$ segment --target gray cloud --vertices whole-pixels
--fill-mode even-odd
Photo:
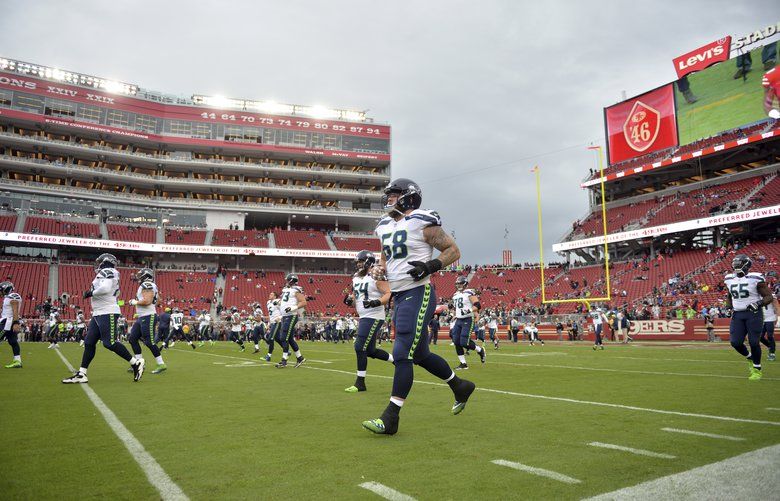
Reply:
[[[671,58],[727,34],[739,34],[778,20],[777,2],[660,1],[638,6],[630,2],[400,1],[386,3],[337,0],[326,2],[251,2],[139,1],[133,2],[61,1],[5,2],[0,23],[4,55],[138,83],[147,88],[178,94],[202,93],[370,109],[370,115],[393,126],[393,175],[411,177],[422,183],[426,206],[442,213],[446,229],[455,231],[465,262],[500,262],[505,225],[510,229],[510,244],[516,260],[538,260],[534,177],[529,171],[537,162],[542,167],[546,255],[554,258],[548,247],[587,209],[587,194],[578,184],[596,160],[584,145],[603,140],[602,107],[620,100],[621,91],[634,95],[674,79]]]

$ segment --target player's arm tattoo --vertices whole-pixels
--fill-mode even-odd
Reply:
[[[425,241],[441,252],[437,258],[441,261],[443,268],[449,265],[460,259],[460,252],[458,247],[453,238],[445,232],[441,226],[428,226],[423,231]]]
[[[766,282],[760,282],[757,286],[757,290],[762,299],[761,300],[762,305],[765,306],[771,304],[774,298],[770,289]]]

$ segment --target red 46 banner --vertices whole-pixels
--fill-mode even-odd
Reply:
[[[673,84],[672,83],[605,109],[605,119],[609,159],[609,163],[613,164],[662,149],[677,146],[678,140]]]

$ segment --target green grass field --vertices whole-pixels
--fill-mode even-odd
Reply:
[[[301,343],[309,362],[301,368],[279,370],[229,343],[192,350],[182,343],[164,353],[170,371],[157,376],[147,372],[142,381],[133,384],[123,361],[100,346],[89,373],[89,385],[190,499],[380,499],[358,485],[373,480],[418,499],[576,499],[615,490],[780,443],[780,362],[766,362],[762,382],[747,381],[747,364],[727,346],[608,346],[605,351],[592,352],[589,344],[505,345],[497,352],[489,348],[487,364],[481,366],[475,353],[469,357],[471,369],[461,374],[479,385],[463,414],[451,416],[452,392],[419,368],[415,385],[402,413],[400,433],[392,437],[372,435],[361,427],[362,420],[377,417],[386,404],[391,386],[392,365],[369,360],[368,393],[348,394],[342,390],[354,381],[354,352],[348,344]],[[0,490],[3,499],[160,499],[141,469],[79,385],[63,385],[58,380],[70,375],[59,355],[44,344],[23,344],[24,369],[0,371],[0,443],[2,447]],[[579,479],[581,483],[569,484],[490,463],[497,459],[522,463]],[[587,445],[595,441],[658,452],[675,458],[649,457]],[[736,441],[661,431],[666,427],[739,437]],[[60,351],[76,367],[83,349],[68,343]],[[443,342],[434,349],[455,365],[454,348]]]
[[[761,48],[751,51],[752,62],[752,71],[747,74],[746,81],[741,78],[734,80],[733,76],[737,69],[734,58],[688,76],[691,91],[700,99],[692,105],[687,104],[675,84],[677,106],[677,117],[680,144],[684,145],[714,134],[766,118],[766,114],[763,109],[763,99],[764,93],[761,82],[764,72],[761,60]]]

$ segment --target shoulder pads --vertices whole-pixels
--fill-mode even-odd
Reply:
[[[154,288],[154,283],[149,281],[148,281],[141,283],[141,288],[145,290],[153,290]]]

